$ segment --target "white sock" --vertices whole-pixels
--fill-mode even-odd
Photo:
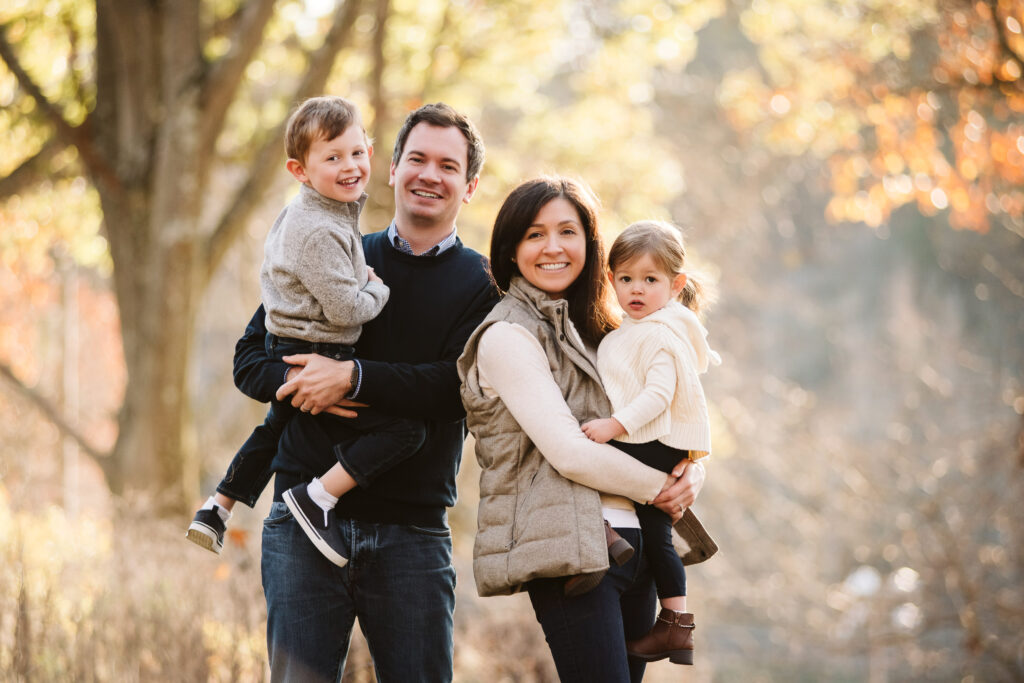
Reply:
[[[307,491],[311,499],[321,508],[326,512],[334,508],[338,501],[338,497],[334,496],[327,492],[319,478],[315,477],[308,486]]]
[[[226,524],[232,515],[231,511],[216,503],[215,498],[211,495],[201,509],[212,509],[216,511],[221,519]]]

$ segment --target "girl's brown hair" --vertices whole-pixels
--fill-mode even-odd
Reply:
[[[604,249],[598,226],[598,201],[588,187],[579,181],[562,177],[542,177],[522,183],[509,194],[498,212],[492,233],[490,252],[491,275],[501,292],[507,291],[513,277],[522,274],[513,259],[520,242],[542,207],[554,199],[561,197],[571,203],[577,211],[586,241],[584,269],[563,295],[569,305],[569,316],[583,340],[590,344],[595,344],[616,326],[609,307],[608,282],[604,274]]]
[[[705,276],[691,269],[684,269],[686,251],[680,230],[669,224],[661,221],[646,220],[632,223],[615,239],[609,252],[608,269],[614,272],[616,268],[643,255],[649,255],[658,267],[672,277],[683,273],[687,275],[686,283],[678,298],[681,303],[696,313],[706,309],[714,300],[714,293]]]

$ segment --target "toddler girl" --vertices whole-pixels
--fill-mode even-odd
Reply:
[[[614,242],[609,253],[609,275],[624,316],[620,327],[603,338],[598,349],[598,369],[614,411],[612,416],[587,422],[581,428],[592,441],[604,443],[612,439],[629,444],[650,443],[640,456],[632,449],[626,449],[651,466],[668,473],[684,458],[695,460],[707,456],[711,451],[708,411],[699,375],[707,370],[709,363],[720,364],[720,356],[707,345],[707,332],[696,315],[707,296],[698,282],[683,271],[685,251],[679,231],[670,225],[652,220],[631,224]],[[652,630],[642,638],[627,643],[628,654],[651,662],[668,657],[673,663],[692,664],[694,616],[686,611],[685,569],[671,542],[671,518],[652,506],[637,506],[646,554],[652,566],[662,609]]]

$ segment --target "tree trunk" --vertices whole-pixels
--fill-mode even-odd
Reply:
[[[202,71],[197,2],[171,2],[152,5],[106,0],[97,6],[98,48],[98,90],[108,97],[98,98],[97,113],[103,122],[95,139],[105,158],[113,160],[119,184],[110,188],[98,183],[107,233],[115,263],[115,289],[120,311],[127,376],[126,394],[119,417],[119,434],[107,471],[113,491],[143,490],[164,510],[187,509],[198,479],[193,439],[185,426],[191,424],[186,380],[198,301],[205,281],[204,246],[199,221],[205,155],[198,153],[200,106],[198,74]]]
[[[220,217],[205,225],[201,217],[218,135],[243,82],[247,65],[262,44],[265,27],[274,13],[275,0],[251,0],[241,3],[225,24],[232,27],[229,52],[210,62],[203,57],[200,0],[96,0],[96,106],[82,125],[71,125],[23,67],[4,27],[0,26],[0,57],[54,128],[59,141],[26,162],[0,188],[2,194],[32,181],[39,164],[64,146],[76,146],[82,166],[99,193],[114,272],[114,290],[119,309],[127,379],[117,441],[109,458],[87,449],[104,469],[113,492],[141,491],[165,512],[187,510],[198,491],[198,470],[187,380],[198,305],[214,269],[237,236],[283,158],[283,124],[269,134],[250,164],[248,177]],[[322,92],[337,54],[348,41],[362,5],[360,0],[340,1],[322,46],[305,53],[309,63],[290,100],[297,101]],[[64,432],[75,433],[58,415],[51,416]],[[378,11],[382,24],[389,3],[379,0]],[[8,369],[0,365],[0,374],[20,384]],[[28,390],[27,394],[42,407],[48,404]]]

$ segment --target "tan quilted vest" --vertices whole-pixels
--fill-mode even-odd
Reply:
[[[480,336],[492,324],[501,320],[523,326],[538,339],[547,356],[555,380],[573,415],[581,422],[611,414],[611,407],[601,385],[592,354],[582,347],[569,322],[567,301],[553,300],[518,276],[512,282],[508,293],[471,336],[458,363],[468,427],[476,439],[476,455],[481,468],[478,526],[474,549],[474,575],[480,596],[508,594],[520,590],[525,582],[538,577],[563,576],[606,569],[609,565],[599,492],[573,482],[557,473],[523,432],[500,398],[487,398],[479,386],[475,364]]]

